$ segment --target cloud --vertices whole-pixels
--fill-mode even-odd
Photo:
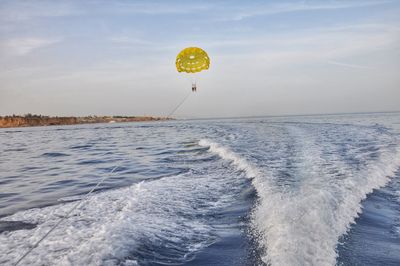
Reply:
[[[133,38],[126,36],[116,36],[118,37],[113,37],[109,38],[110,41],[116,44],[131,45],[137,46],[135,45],[144,46],[151,46],[155,45],[155,43],[147,40],[137,38]]]
[[[192,13],[211,9],[213,5],[204,3],[205,4],[179,2],[181,3],[163,2],[158,2],[154,3],[146,1],[140,2],[134,2],[116,1],[116,4],[112,8],[108,8],[105,12],[110,13],[117,13],[140,14],[154,15],[165,14],[181,14]]]
[[[108,38],[108,41],[114,45],[114,49],[120,49],[135,50],[137,55],[138,54],[145,52],[147,57],[151,57],[151,55],[158,57],[160,56],[160,53],[167,54],[172,51],[176,51],[179,46],[175,43],[171,43],[165,44],[160,45],[160,42],[153,40],[137,38],[127,35],[127,36],[120,35],[118,36]]]
[[[219,50],[224,54],[224,50],[239,55],[244,51],[247,56],[252,54],[259,55],[266,54],[277,55],[282,53],[287,54],[293,54],[299,52],[311,55],[320,53],[325,58],[332,58],[338,56],[348,56],[366,53],[373,51],[398,48],[400,43],[400,31],[395,28],[382,25],[360,24],[353,27],[336,27],[307,30],[292,32],[274,33],[253,38],[243,38],[216,40],[204,42],[204,46]]]
[[[38,38],[32,37],[30,38],[23,38],[11,39],[3,41],[0,44],[0,50],[1,54],[5,55],[18,56],[23,56],[28,54],[34,51],[35,50],[46,47],[52,45],[61,41],[60,39],[52,39]]]
[[[0,2],[0,21],[9,22],[23,21],[38,18],[51,18],[93,14],[104,15],[133,14],[159,15],[162,14],[182,14],[193,13],[208,10],[214,5],[208,4],[197,4],[181,2],[181,3],[166,2],[132,1],[113,1],[111,6],[109,1],[100,0],[88,1],[53,1],[49,0],[37,1],[13,1]]]
[[[276,4],[269,4],[261,6],[253,6],[242,11],[242,10],[226,17],[217,20],[228,20],[237,21],[256,16],[271,15],[283,13],[296,12],[304,11],[325,10],[343,9],[379,5],[385,4],[394,2],[389,0],[390,1],[328,1],[320,3],[308,3],[304,1],[296,2],[283,2]]]
[[[73,5],[72,2],[60,1],[44,1],[5,1],[1,3],[0,10],[0,21],[7,22],[11,22],[24,21],[35,18],[50,17],[62,17],[80,14],[83,12]]]
[[[366,66],[355,64],[351,64],[342,62],[334,61],[331,60],[331,61],[326,62],[329,64],[345,67],[349,68],[362,69],[374,69],[374,68]]]

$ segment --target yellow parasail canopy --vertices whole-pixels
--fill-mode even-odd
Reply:
[[[177,55],[176,62],[176,67],[178,72],[194,73],[199,72],[203,70],[207,70],[208,69],[210,64],[210,60],[206,52],[200,48],[194,47],[189,47],[184,49]]]

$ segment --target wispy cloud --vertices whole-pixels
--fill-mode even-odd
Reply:
[[[375,69],[372,67],[366,66],[355,64],[351,64],[342,62],[334,61],[330,60],[332,61],[329,61],[326,63],[334,65],[348,68],[363,69]]]
[[[155,43],[151,41],[138,38],[134,38],[126,36],[117,36],[115,37],[110,37],[109,39],[112,43],[126,45],[142,45],[146,46],[151,45],[151,46],[155,44]]]
[[[160,42],[153,40],[138,38],[128,35],[124,36],[122,35],[118,35],[120,36],[116,36],[108,38],[108,41],[112,43],[115,47],[116,48],[131,49],[135,49],[139,51],[147,50],[153,52],[151,53],[160,52],[164,52],[168,51],[175,50],[177,49],[177,45],[173,43],[169,43],[161,45],[160,46]]]
[[[52,1],[47,0],[43,1],[3,1],[0,5],[0,21],[6,22],[25,21],[33,18],[54,17],[62,17],[80,14],[82,14],[82,10],[73,5],[73,2],[59,1]]]
[[[166,1],[156,2],[142,1],[144,2],[136,2],[116,1],[116,4],[111,8],[105,10],[105,12],[110,13],[115,13],[146,14],[150,15],[167,14],[182,14],[210,10],[214,5],[206,3],[192,3],[186,2],[175,3]]]
[[[34,50],[46,47],[52,45],[61,41],[61,39],[53,39],[37,38],[34,37],[30,38],[23,38],[11,39],[3,41],[0,44],[0,52],[4,55],[19,56],[23,56],[28,54],[34,51]]]
[[[206,3],[186,3],[184,2],[178,3],[163,1],[159,2],[141,1],[113,1],[112,5],[107,1],[103,0],[85,1],[53,1],[49,0],[39,1],[6,1],[0,4],[0,21],[10,22],[17,21],[23,21],[36,18],[50,18],[83,15],[93,14],[104,15],[133,14],[159,15],[162,14],[185,14],[208,10],[215,5]]]
[[[341,9],[350,8],[362,7],[386,4],[394,1],[387,0],[389,1],[328,1],[321,3],[320,2],[312,3],[303,1],[291,2],[285,2],[269,4],[258,6],[253,6],[244,10],[241,10],[237,12],[233,12],[227,16],[219,19],[220,20],[230,20],[237,21],[256,16],[271,15],[283,13],[297,12],[304,11],[327,10]]]
[[[368,52],[372,50],[386,49],[392,47],[398,47],[400,43],[400,31],[394,28],[383,25],[358,24],[353,27],[333,27],[317,28],[310,30],[305,30],[293,32],[286,32],[261,35],[253,38],[242,38],[215,40],[204,42],[205,46],[216,48],[235,48],[242,49],[247,47],[252,48],[251,52],[247,50],[246,54],[253,53],[258,53],[261,51],[269,51],[273,52],[280,51],[308,51],[309,53],[320,51],[328,55],[360,53]]]

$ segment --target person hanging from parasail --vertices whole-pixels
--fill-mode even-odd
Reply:
[[[208,70],[210,65],[210,60],[208,55],[205,51],[200,48],[196,47],[189,47],[184,49],[177,55],[176,60],[176,67],[178,72],[183,72],[188,73],[192,75],[192,92],[196,92],[197,90],[196,80],[194,74],[203,70]]]

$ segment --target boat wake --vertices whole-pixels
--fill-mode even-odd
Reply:
[[[400,134],[394,127],[399,116],[366,116],[310,117],[296,117],[172,122],[148,125],[127,125],[123,128],[89,127],[68,131],[68,140],[56,130],[46,130],[47,138],[40,143],[32,142],[31,138],[40,139],[44,132],[38,130],[18,133],[11,144],[4,142],[0,146],[8,149],[20,142],[27,149],[8,153],[0,151],[0,163],[7,164],[11,170],[2,172],[2,188],[6,193],[0,192],[0,265],[12,265],[54,226],[64,217],[63,222],[22,261],[23,265],[231,265],[293,265],[378,264],[398,264],[399,235],[398,210],[400,195],[397,179],[400,172]],[[84,194],[121,160],[122,164],[98,191],[86,198]],[[71,207],[82,200],[82,204],[66,218]],[[11,164],[8,157],[16,158]],[[385,252],[393,252],[390,258]]]
[[[91,196],[75,211],[68,217],[37,247],[24,259],[23,264],[39,265],[142,265],[162,263],[181,264],[193,259],[195,253],[215,242],[218,237],[212,221],[218,221],[219,214],[236,202],[238,193],[245,185],[242,180],[218,174],[221,170],[218,163],[214,164],[201,155],[209,155],[205,149],[198,151],[197,167],[193,167],[186,173],[141,182],[128,187],[104,191]],[[0,223],[7,223],[7,230],[0,234],[0,265],[12,265],[39,239],[68,212],[76,200],[81,200],[79,196],[65,199],[58,205],[21,211],[0,219]],[[201,164],[206,164],[211,172],[207,172]]]
[[[384,186],[400,167],[400,151],[392,145],[379,148],[379,154],[372,159],[363,158],[365,163],[356,167],[348,165],[340,159],[334,151],[334,144],[328,153],[318,146],[317,140],[301,129],[291,126],[288,131],[298,139],[302,140],[298,145],[296,153],[290,157],[296,157],[296,173],[298,177],[293,186],[283,185],[275,171],[270,169],[259,169],[253,164],[229,148],[207,139],[201,140],[200,145],[209,147],[209,151],[228,161],[239,170],[246,172],[257,192],[258,198],[258,204],[253,211],[252,222],[260,246],[263,251],[262,259],[264,263],[275,265],[335,265],[337,256],[336,249],[340,236],[344,235],[361,211],[361,203],[373,190]]]

